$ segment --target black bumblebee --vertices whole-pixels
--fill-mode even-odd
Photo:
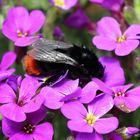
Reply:
[[[40,38],[32,44],[33,48],[32,50],[28,51],[26,56],[24,57],[24,61],[23,61],[25,69],[28,74],[37,76],[40,75],[50,76],[51,77],[47,80],[48,84],[55,82],[62,75],[68,70],[68,75],[67,73],[68,78],[72,79],[76,79],[79,78],[81,83],[83,85],[90,81],[92,77],[102,78],[104,73],[104,69],[102,65],[98,60],[97,56],[87,48],[85,46],[81,47],[75,46],[75,45],[62,42],[58,41],[50,40],[44,38]]]

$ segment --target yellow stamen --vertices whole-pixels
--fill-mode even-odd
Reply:
[[[24,33],[19,30],[17,30],[17,36],[20,37],[24,37],[28,35],[28,33],[26,32]]]
[[[89,125],[93,125],[96,121],[96,115],[95,117],[92,113],[88,113],[85,119]]]
[[[33,133],[33,132],[35,128],[35,126],[30,124],[28,124],[24,126],[23,129],[25,133],[29,134]]]
[[[125,93],[124,93],[120,91],[116,93],[115,92],[115,97],[120,96],[121,96],[125,97]]]
[[[126,41],[127,37],[126,39],[126,36],[122,35],[121,37],[117,37],[117,41],[118,43],[122,43],[122,42]]]
[[[55,0],[55,4],[56,6],[63,7],[64,5],[64,0]]]

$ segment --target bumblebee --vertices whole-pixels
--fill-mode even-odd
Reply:
[[[23,60],[23,63],[27,74],[37,76],[41,76],[41,75],[51,77],[47,81],[49,85],[54,82],[58,80],[62,75],[68,71],[67,77],[71,79],[75,79],[79,78],[81,83],[85,84],[90,81],[93,77],[99,78],[101,79],[102,78],[104,73],[104,69],[102,65],[99,61],[96,55],[92,52],[85,46],[81,47],[71,44],[63,42],[51,40],[43,38],[40,38],[32,44],[33,48],[34,49],[29,50]]]

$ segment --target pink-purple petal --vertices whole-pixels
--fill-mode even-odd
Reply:
[[[133,85],[134,84],[126,84],[128,85],[123,85],[112,87],[113,93],[123,92],[123,93],[127,92],[127,90],[131,88]]]
[[[100,134],[106,134],[111,132],[115,130],[116,128],[117,130],[118,124],[119,123],[117,118],[115,117],[111,117],[109,118],[102,118],[97,120],[93,126],[95,128],[96,132],[98,132]]]
[[[2,32],[5,36],[13,41],[15,41],[18,37],[16,31],[17,33],[17,30],[14,24],[16,23],[12,23],[10,20],[6,20],[3,22],[2,31]]]
[[[60,101],[62,102],[66,102],[74,99],[74,100],[79,99],[79,97],[82,91],[80,87],[78,87],[77,90],[70,94],[64,96]]]
[[[139,98],[140,96],[132,96],[134,95],[127,97],[125,98],[125,102],[124,103],[127,108],[130,109],[130,113],[132,111],[136,111],[134,110],[138,109],[139,105],[140,107]]]
[[[99,60],[104,67],[104,75],[102,79],[102,81],[106,83],[108,85],[112,87],[112,86],[123,85],[125,82],[125,77],[124,72],[121,66],[119,61],[116,59],[111,57],[103,56],[99,58]],[[116,73],[113,72],[116,71]]]
[[[27,113],[26,115],[27,119],[28,122],[32,124],[36,124],[35,125],[42,121],[46,116],[47,114],[47,108],[43,106],[42,105],[40,109],[36,111],[31,113]]]
[[[33,137],[33,135],[31,134],[25,134],[25,133],[21,131],[22,132],[17,133],[9,138],[9,140],[34,140]]]
[[[8,20],[13,22],[14,24],[15,22],[15,26],[13,26],[13,28],[16,27],[17,30],[23,30],[21,31],[26,32],[28,28],[29,24],[29,14],[26,8],[22,7],[23,6],[19,6],[17,7],[11,8],[8,12],[7,20],[8,18]]]
[[[78,101],[70,101],[72,102],[68,102],[64,104],[61,108],[61,111],[66,118],[71,119],[77,120],[81,118],[82,119],[84,119],[86,117],[87,111],[85,107],[84,108],[83,104]]]
[[[11,66],[15,61],[16,60],[16,56],[15,52],[11,51],[7,52],[3,55],[0,65],[1,70],[5,70]]]
[[[16,101],[16,96],[12,88],[7,84],[1,84],[0,87],[0,103],[11,103],[15,101]]]
[[[11,66],[15,61],[16,60],[16,56],[15,52],[11,51],[7,52],[3,55],[0,65],[0,69],[2,70],[5,70]]]
[[[13,103],[8,103],[10,104],[5,104],[1,106],[0,107],[0,111],[3,115],[5,117],[16,122],[21,122],[25,120],[26,118],[26,116],[23,111],[22,108],[17,105]]]
[[[114,103],[116,107],[117,105],[118,109],[120,105],[125,103],[125,97],[121,96],[116,97],[114,99]]]
[[[139,41],[137,40],[127,40],[123,42],[119,44],[118,44],[115,50],[115,54],[119,56],[124,56],[129,54],[137,48],[139,44]]]
[[[51,109],[58,109],[65,103],[60,101],[64,96],[65,95],[63,95],[52,88],[50,87],[46,87],[42,89],[40,93],[41,94],[43,95],[45,99],[44,104],[45,106]]]
[[[8,119],[4,117],[3,116],[2,123],[2,131],[6,137],[9,137],[17,133],[18,131],[19,133],[19,129],[20,131],[23,127],[23,124],[21,123],[15,122]]]
[[[36,140],[52,140],[54,132],[52,125],[49,123],[47,122],[36,126],[35,131],[33,133],[33,139]]]
[[[140,87],[136,87],[138,88],[135,88],[131,90],[130,90],[126,93],[127,95],[126,100],[131,100],[132,103],[133,101],[133,105],[130,107],[133,108],[133,110],[137,109],[140,105],[139,99],[140,95],[140,94],[139,90],[140,92]],[[134,108],[134,106],[135,106],[135,107]]]
[[[108,0],[104,0],[102,4],[102,6],[106,8],[107,9],[114,11],[120,11],[121,9],[122,4],[123,6],[124,0],[114,0],[112,1]]]
[[[132,135],[138,133],[139,129],[135,127],[127,127],[127,133],[128,135]]]
[[[114,18],[110,17],[103,17],[97,24],[97,33],[98,35],[102,35],[106,37],[114,40],[115,41],[117,37],[122,35],[120,28],[120,25],[119,24]]]
[[[132,89],[128,91],[127,92],[128,95],[133,95],[131,96],[135,95],[133,96],[139,96],[140,94],[140,86],[137,87]]]
[[[112,51],[116,48],[117,44],[115,40],[113,39],[107,38],[109,37],[99,36],[100,35],[96,36],[92,39],[93,44],[99,49],[103,50]]]
[[[76,140],[103,140],[103,139],[102,135],[99,134],[95,132],[91,133],[78,133],[76,136]]]
[[[27,113],[33,112],[39,110],[37,109],[41,109],[40,108],[44,102],[44,96],[40,94],[38,95],[32,99],[22,107],[23,111]]]
[[[99,90],[101,90],[101,91],[110,95],[112,95],[112,89],[106,84],[99,79],[97,78],[93,78],[92,80],[99,86]]]
[[[67,95],[72,93],[77,90],[79,82],[79,79],[75,80],[63,80],[63,81],[58,83],[58,84],[54,86],[54,89],[63,94]]]
[[[86,104],[90,102],[95,98],[97,90],[99,89],[99,87],[96,83],[92,81],[93,82],[89,82],[82,90],[82,92],[80,96],[80,100],[81,102]]]
[[[15,69],[13,68],[11,68],[7,70],[0,70],[0,81],[4,80],[11,76],[15,71]]]
[[[39,88],[40,84],[36,79],[29,77],[31,78],[28,77],[26,78],[25,78],[22,80],[20,89],[19,100],[23,100],[27,102],[30,101],[31,98],[36,94],[36,90]]]
[[[137,36],[137,34],[139,34],[140,29],[140,25],[138,24],[132,24],[134,25],[130,25],[128,29],[124,32],[124,34],[127,38],[128,39],[140,39],[140,36]]]
[[[80,118],[76,120],[72,120],[68,121],[68,125],[67,123],[69,129],[73,131],[82,132],[92,133],[93,131],[93,127],[86,122],[86,120]]]
[[[34,36],[29,36],[25,37],[17,38],[15,42],[15,46],[21,47],[25,47],[31,45],[34,41],[36,38],[36,36],[32,37]]]
[[[119,96],[114,98],[114,102],[115,106],[121,110],[122,111],[126,113],[131,113],[129,112],[135,111],[133,109],[138,107],[138,104],[134,104],[134,101],[130,98],[126,97],[128,98],[125,97]]]
[[[114,103],[113,98],[109,95],[105,94],[101,94],[96,97],[95,98],[88,106],[88,112],[92,112],[97,118],[99,118],[105,114],[109,111],[111,110],[114,105]]]
[[[39,31],[45,22],[45,15],[39,10],[33,10],[30,14],[29,18],[30,24],[29,34],[33,34]]]

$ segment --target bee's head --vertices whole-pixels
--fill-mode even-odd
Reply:
[[[81,60],[81,67],[85,72],[94,77],[101,78],[103,77],[104,69],[102,65],[98,60],[98,57],[91,51],[85,46],[84,45],[82,49]]]

